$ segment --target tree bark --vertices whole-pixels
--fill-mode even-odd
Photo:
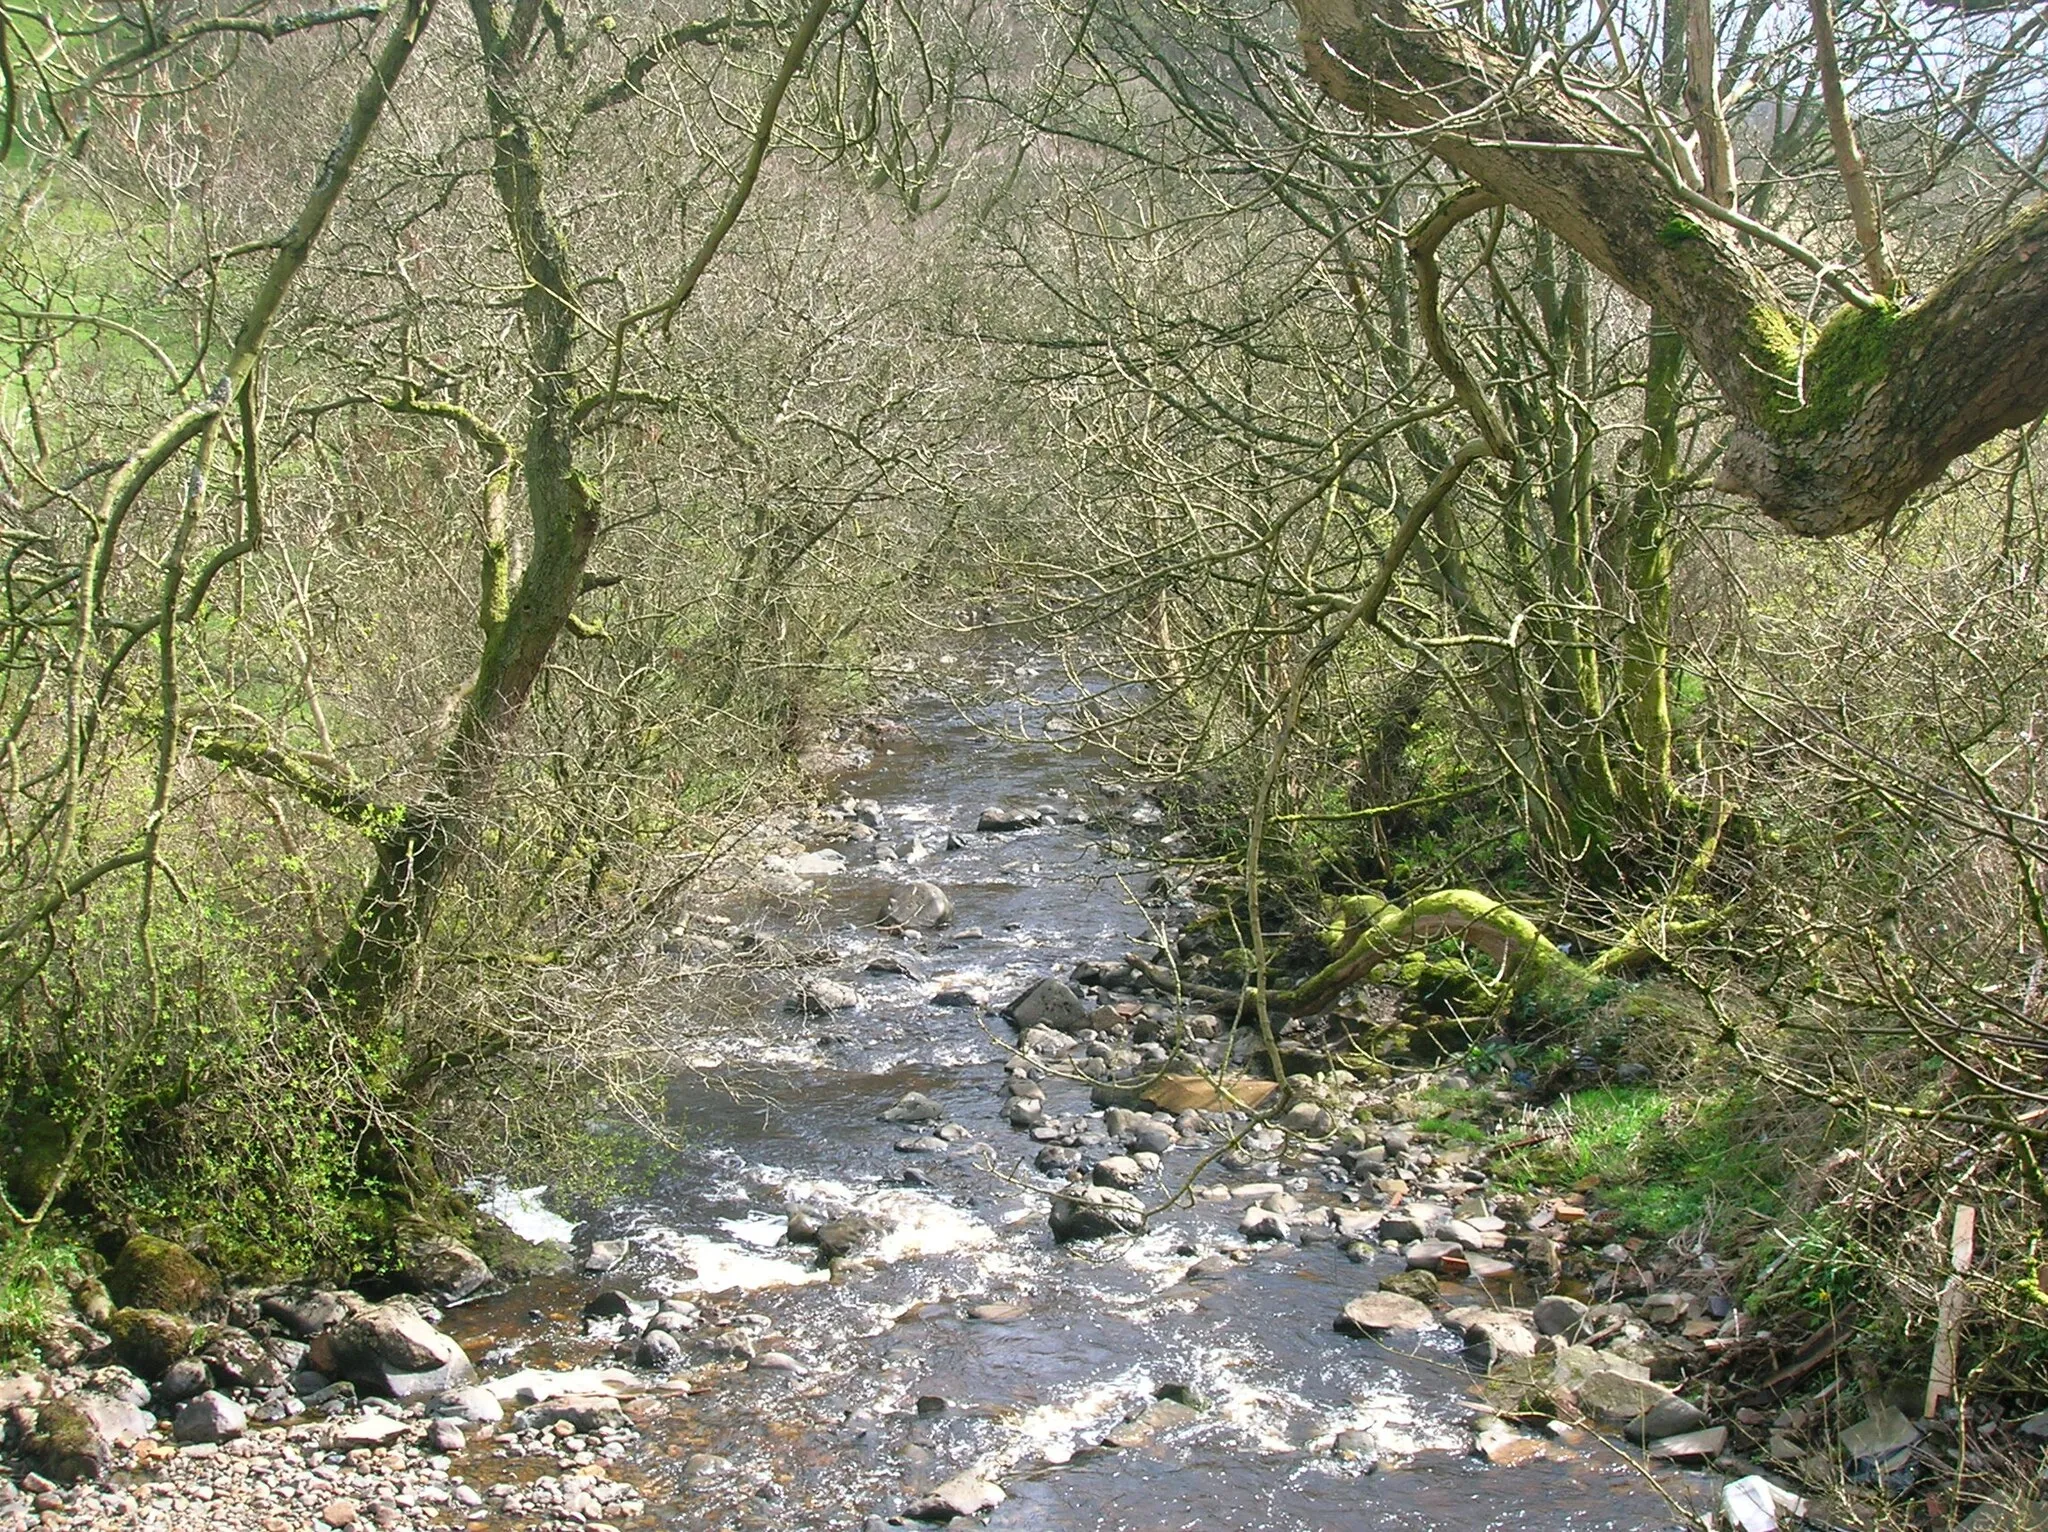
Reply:
[[[1929,295],[1905,308],[1880,297],[1843,310],[1814,332],[1705,201],[1582,97],[1415,0],[1294,0],[1308,72],[1332,99],[1412,138],[1449,165],[1567,240],[1601,271],[1677,325],[1734,416],[1721,464],[1721,487],[1753,499],[1767,515],[1801,535],[1832,536],[1884,521],[1971,449],[2048,411],[2048,201],[2035,206],[1960,261]]]

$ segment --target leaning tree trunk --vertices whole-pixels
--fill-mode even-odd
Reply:
[[[1909,307],[1843,286],[1851,302],[1815,332],[1738,241],[1729,221],[1740,216],[1685,182],[1581,99],[1418,0],[1295,0],[1307,70],[1331,98],[1413,138],[1446,163],[1567,240],[1598,268],[1676,325],[1735,416],[1720,465],[1722,487],[1754,499],[1767,514],[1802,535],[1835,535],[1885,520],[1965,452],[2048,411],[2048,202],[2039,203],[1958,264],[1930,294]]]

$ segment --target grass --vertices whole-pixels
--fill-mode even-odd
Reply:
[[[1496,1168],[1499,1179],[1524,1191],[1543,1186],[1585,1189],[1618,1213],[1626,1231],[1659,1238],[1700,1223],[1719,1234],[1747,1217],[1768,1217],[1782,1206],[1783,1159],[1777,1146],[1756,1132],[1739,1091],[1725,1091],[1685,1099],[1652,1087],[1604,1087],[1566,1096],[1552,1114],[1559,1136],[1507,1158]]]
[[[78,1271],[77,1253],[68,1246],[45,1237],[18,1235],[0,1247],[0,1367],[31,1359],[33,1343],[64,1305],[62,1280]]]

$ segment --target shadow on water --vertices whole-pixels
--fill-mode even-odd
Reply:
[[[765,993],[731,1035],[703,1041],[699,1074],[677,1080],[673,1099],[687,1139],[643,1196],[591,1215],[592,1232],[631,1238],[632,1255],[601,1282],[643,1296],[701,1296],[714,1323],[745,1332],[756,1355],[787,1354],[801,1371],[731,1365],[647,1425],[638,1476],[655,1526],[847,1529],[964,1470],[980,1469],[1008,1490],[987,1525],[1022,1532],[1258,1528],[1274,1532],[1641,1529],[1681,1524],[1637,1469],[1597,1447],[1508,1469],[1470,1457],[1473,1381],[1440,1330],[1403,1351],[1335,1334],[1330,1322],[1365,1274],[1332,1243],[1260,1249],[1221,1275],[1189,1272],[1201,1256],[1244,1249],[1230,1204],[1199,1203],[1160,1215],[1142,1238],[1060,1249],[1050,1243],[1032,1141],[999,1117],[1008,1026],[988,1010],[928,1003],[941,984],[983,989],[997,1004],[1054,968],[1126,951],[1152,929],[1138,898],[1155,870],[1111,848],[1111,834],[1079,820],[1104,808],[1088,758],[990,733],[994,712],[962,715],[935,698],[908,711],[909,733],[843,785],[882,809],[876,840],[842,845],[849,865],[776,919],[834,952],[822,972],[861,991],[858,1009],[805,1018]],[[597,1349],[574,1324],[595,1279],[514,1293],[463,1311],[459,1324],[502,1365],[588,1360]],[[789,1205],[857,1207],[886,1228],[880,1260],[835,1278],[782,1238]],[[955,924],[914,949],[925,979],[867,973],[869,959],[907,944],[873,925],[890,892],[911,876],[940,882],[955,902]],[[1142,1445],[1106,1450],[1103,1436],[1169,1384],[1202,1397],[1197,1418]],[[899,1153],[906,1129],[878,1115],[909,1090],[927,1093],[966,1134],[943,1153]],[[1053,807],[1057,823],[905,859],[913,843],[937,849],[991,804]],[[1047,1082],[1061,1111],[1087,1111],[1081,1087]],[[1332,1451],[1345,1431],[1367,1433],[1360,1456]],[[1185,1177],[1195,1157],[1176,1151],[1164,1173]]]

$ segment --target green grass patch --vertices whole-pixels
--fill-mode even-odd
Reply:
[[[32,1360],[32,1343],[68,1305],[64,1281],[80,1270],[76,1250],[46,1235],[17,1235],[0,1246],[0,1367]]]
[[[1469,1143],[1485,1143],[1491,1135],[1476,1124],[1466,1119],[1438,1116],[1420,1120],[1416,1126],[1419,1131]]]
[[[1688,1099],[1650,1087],[1606,1087],[1567,1095],[1552,1112],[1558,1136],[1505,1159],[1495,1168],[1499,1180],[1522,1191],[1542,1187],[1582,1187],[1598,1202],[1617,1211],[1627,1231],[1659,1238],[1704,1221],[1718,1233],[1751,1216],[1770,1216],[1782,1206],[1783,1161],[1777,1147],[1758,1135],[1748,1120],[1745,1098],[1731,1090]]]

